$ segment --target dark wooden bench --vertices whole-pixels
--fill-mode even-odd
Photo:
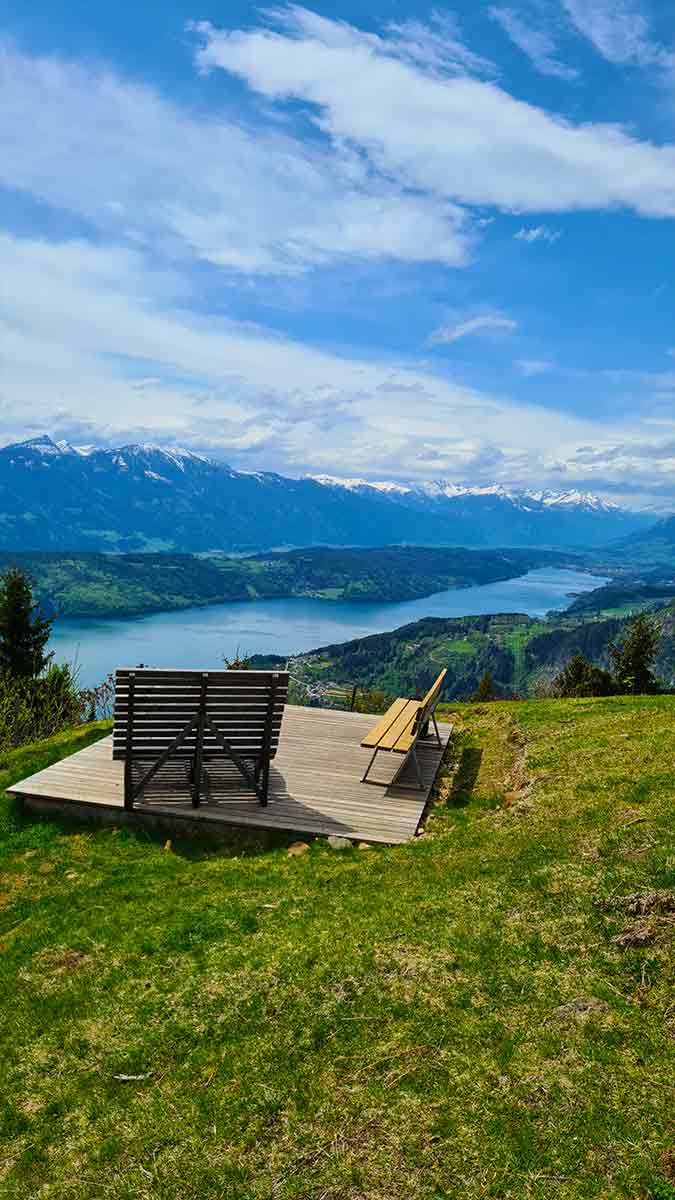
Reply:
[[[404,755],[403,760],[392,782],[399,787],[414,790],[424,790],[424,785],[416,753],[417,742],[425,735],[429,721],[433,724],[438,745],[442,745],[435,716],[435,709],[438,703],[447,671],[443,669],[425,697],[421,699],[398,698],[390,707],[361,743],[364,748],[373,749],[373,754],[361,781],[367,783],[376,783],[367,778],[378,754],[383,751]],[[398,782],[409,760],[414,763],[418,786]]]
[[[183,765],[182,779],[190,789],[193,807],[198,807],[206,762],[230,760],[263,806],[268,802],[270,764],[276,753],[288,690],[288,674],[256,671],[217,670],[211,671],[129,668],[116,671],[115,722],[113,740],[113,758],[124,761],[124,805],[130,810],[158,771],[173,759]]]

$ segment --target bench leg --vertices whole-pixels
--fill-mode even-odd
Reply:
[[[373,782],[368,780],[368,776],[372,767],[374,763],[380,747],[376,747],[370,760],[367,768],[361,780],[362,783]]]
[[[398,788],[402,790],[421,791],[426,790],[423,780],[419,763],[417,757],[415,747],[405,757],[401,765],[389,786]],[[413,784],[402,784],[398,782],[400,776],[404,771],[410,758],[414,765],[417,778],[417,785]]]

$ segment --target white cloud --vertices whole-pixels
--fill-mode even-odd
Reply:
[[[236,465],[279,470],[292,474],[333,473],[427,480],[441,475],[459,480],[534,486],[585,486],[599,491],[630,487],[648,497],[672,495],[675,446],[671,434],[647,442],[639,411],[601,423],[463,386],[416,363],[375,361],[326,353],[256,328],[209,315],[208,319],[177,305],[165,312],[166,274],[149,269],[141,252],[70,241],[57,244],[0,235],[3,283],[0,331],[4,360],[0,388],[0,442],[44,431],[79,441],[157,440],[220,453]],[[652,389],[675,385],[675,372],[637,375],[632,386]],[[617,385],[626,383],[625,372],[617,372]],[[586,383],[593,394],[598,382],[591,378]],[[663,413],[672,413],[672,396]]]
[[[514,360],[514,365],[526,378],[535,377],[555,370],[555,364],[549,360],[532,359],[526,358]]]
[[[458,21],[452,13],[433,11],[428,25],[420,20],[411,19],[398,23],[392,21],[388,27],[388,47],[391,53],[414,64],[444,72],[464,72],[495,77],[500,73],[495,63],[475,53],[463,42]],[[305,10],[297,9],[298,18],[308,32]],[[377,50],[383,45],[380,39],[373,38],[372,43]]]
[[[5,439],[41,429],[86,433],[86,439],[141,437],[212,448],[239,463],[295,473],[333,471],[427,478],[437,474],[540,485],[562,473],[602,473],[579,449],[593,443],[611,476],[612,448],[620,445],[637,463],[634,479],[649,480],[649,455],[634,427],[615,415],[601,438],[599,424],[462,385],[426,364],[329,353],[222,316],[225,291],[210,312],[200,283],[217,272],[194,273],[195,256],[233,273],[297,275],[313,267],[362,260],[388,260],[464,265],[470,256],[476,227],[493,217],[468,217],[461,203],[538,213],[522,240],[543,241],[560,235],[539,222],[546,212],[625,205],[650,215],[675,214],[675,151],[639,141],[613,126],[578,126],[515,100],[494,84],[467,78],[467,70],[489,72],[490,64],[473,63],[459,36],[444,52],[440,32],[398,25],[382,39],[294,8],[279,32],[219,34],[202,28],[204,65],[222,64],[272,101],[254,129],[223,113],[204,115],[107,71],[6,51],[2,64],[0,182],[81,219],[93,241],[2,238],[0,435]],[[515,329],[509,316],[456,312],[444,340]],[[287,98],[301,101],[300,125],[312,117],[316,137],[294,136],[298,107],[286,108]],[[670,385],[663,372],[657,384],[664,395]]]
[[[649,19],[642,8],[629,0],[562,0],[563,7],[576,29],[592,43],[597,51],[607,60],[616,64],[633,64],[645,67],[654,66],[670,70],[675,69],[675,53],[658,42],[653,36]]]
[[[264,16],[278,28],[287,30],[292,34],[300,27],[306,36],[337,49],[349,49],[363,45],[370,46],[377,52],[384,51],[402,60],[441,72],[483,74],[493,76],[499,73],[495,63],[476,53],[464,43],[457,17],[452,12],[432,10],[426,22],[413,18],[390,22],[387,27],[387,39],[357,29],[344,20],[325,18],[315,12],[290,2],[286,6],[265,9]],[[187,29],[199,33],[209,29],[208,22],[189,22]]]
[[[492,18],[497,21],[509,38],[530,60],[537,71],[544,75],[556,77],[565,80],[573,80],[578,78],[579,74],[578,70],[563,63],[556,56],[556,45],[550,34],[543,30],[534,28],[530,22],[523,20],[514,9],[492,6],[488,11]]]
[[[443,77],[400,58],[391,42],[323,18],[320,27],[305,10],[294,6],[286,15],[283,30],[219,31],[202,22],[197,60],[202,69],[220,68],[245,81],[250,87],[273,102],[300,101],[314,117],[316,126],[336,149],[348,143],[367,155],[370,164],[402,185],[468,205],[493,205],[509,211],[549,212],[626,207],[648,216],[675,216],[675,147],[642,142],[615,124],[577,124],[516,99],[495,84],[459,75]]]
[[[350,149],[313,146],[276,127],[248,129],[235,119],[190,114],[146,86],[132,83],[110,72],[52,59],[30,58],[7,46],[0,48],[0,183],[31,193],[51,205],[77,213],[108,233],[164,249],[171,257],[195,255],[234,272],[295,274],[314,266],[351,259],[391,259],[461,266],[467,262],[474,237],[464,212],[449,201],[411,191],[373,172]]]
[[[545,242],[549,244],[553,244],[560,239],[562,233],[558,230],[554,230],[546,226],[543,225],[534,227],[522,227],[514,234],[514,238],[529,244],[540,242]]]
[[[70,241],[58,244],[0,236],[4,300],[0,315],[4,363],[0,396],[0,433],[4,440],[45,429],[84,440],[159,439],[219,451],[236,463],[296,473],[333,471],[428,478],[435,474],[543,481],[545,455],[552,441],[562,450],[594,438],[594,423],[471,389],[413,363],[385,362],[331,354],[214,316],[204,317],[177,306],[165,312],[166,276],[148,269],[140,252]]]
[[[447,325],[440,328],[433,333],[428,340],[430,345],[437,344],[447,344],[455,342],[469,335],[499,332],[512,332],[516,330],[518,324],[515,320],[496,314],[481,314],[464,320],[452,325]]]

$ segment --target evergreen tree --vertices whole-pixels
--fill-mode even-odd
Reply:
[[[555,677],[552,684],[552,690],[555,695],[562,698],[571,698],[605,696],[612,694],[615,690],[614,682],[610,673],[589,662],[582,653],[577,653],[565,665]]]
[[[52,628],[52,620],[42,616],[38,605],[34,600],[31,582],[24,572],[18,568],[12,568],[0,578],[0,672],[6,673],[15,678],[32,679],[40,675],[53,656],[45,652]]]
[[[659,690],[658,682],[652,670],[660,638],[660,631],[653,619],[642,612],[630,620],[620,641],[610,645],[609,649],[618,688],[622,693],[639,694],[653,693]]]
[[[481,678],[477,688],[471,697],[472,701],[481,703],[491,701],[494,697],[494,685],[492,673],[490,671],[486,671]]]

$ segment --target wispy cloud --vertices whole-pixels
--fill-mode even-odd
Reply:
[[[514,359],[514,365],[526,378],[539,376],[550,372],[555,369],[555,365],[551,360],[533,359]]]
[[[434,10],[427,22],[414,19],[398,22],[391,22],[388,27],[389,37],[386,42],[379,38],[374,38],[373,43],[377,49],[384,49],[403,59],[424,67],[445,72],[463,72],[494,77],[499,76],[499,69],[493,61],[477,54],[463,40],[459,23],[455,14]]]
[[[513,9],[493,6],[488,10],[491,17],[499,24],[510,39],[530,60],[537,71],[544,75],[556,77],[565,80],[576,80],[580,74],[577,69],[569,66],[559,60],[554,39],[549,33],[541,29],[536,29]]]
[[[561,236],[561,231],[552,229],[544,225],[533,227],[521,227],[514,235],[514,239],[530,244],[540,242],[544,242],[549,244],[553,244],[559,240]]]
[[[171,256],[195,256],[237,273],[295,275],[314,267],[348,260],[420,262],[465,266],[475,239],[467,215],[453,203],[414,193],[372,170],[349,148],[312,145],[277,126],[248,128],[238,120],[190,114],[150,87],[133,83],[113,73],[54,58],[30,57],[9,46],[0,47],[0,184],[30,192],[51,205],[77,213],[108,234],[141,244],[162,243]]]
[[[517,328],[517,321],[499,314],[480,314],[451,325],[447,324],[441,327],[431,334],[428,340],[428,345],[450,344],[470,335],[514,332]]]
[[[402,58],[391,42],[323,18],[321,29],[308,11],[295,5],[287,14],[282,32],[266,29],[226,31],[201,23],[197,59],[202,69],[219,68],[244,81],[253,90],[278,105],[293,100],[305,105],[308,116],[336,150],[346,144],[358,147],[374,169],[405,187],[466,205],[492,205],[511,211],[540,213],[623,207],[651,216],[675,216],[675,149],[642,142],[616,125],[575,123],[515,98],[493,83],[463,76],[442,77]]]
[[[653,217],[675,216],[675,149],[641,139],[630,130],[565,118],[517,99],[495,83],[489,61],[475,62],[456,25],[444,26],[454,44],[444,47],[442,25],[398,24],[379,37],[294,7],[255,29],[224,32],[200,26],[198,58],[204,69],[223,69],[251,90],[242,108],[227,110],[229,90],[207,87],[193,106],[109,69],[6,49],[0,72],[0,183],[31,198],[25,211],[46,236],[1,238],[3,283],[0,439],[23,434],[28,423],[66,435],[79,428],[89,440],[159,437],[213,450],[241,465],[283,470],[426,477],[431,473],[540,485],[558,474],[611,480],[616,461],[637,462],[633,479],[649,482],[650,459],[632,402],[613,409],[604,423],[556,409],[554,390],[528,386],[500,361],[499,391],[466,385],[453,376],[451,352],[404,360],[398,347],[336,353],[310,343],[329,322],[334,340],[353,338],[329,285],[320,319],[303,326],[301,311],[279,316],[278,296],[315,285],[379,268],[383,288],[405,278],[428,290],[442,277],[446,296],[487,296],[495,309],[451,309],[436,344],[513,334],[512,292],[500,289],[497,253],[507,220],[525,243],[557,241],[555,213],[624,208]],[[499,221],[490,238],[495,279],[490,292],[454,287],[444,271],[414,273],[413,264],[467,265],[496,208],[518,216]],[[589,413],[601,387],[663,397],[662,409],[648,408],[650,418],[666,420],[672,411],[672,381],[664,371],[658,378],[578,378],[578,390],[588,385]],[[521,375],[545,374],[543,321],[537,343],[507,342]],[[519,401],[518,390],[541,393],[541,407]],[[80,230],[80,239],[57,240],[54,230]],[[659,444],[659,471],[667,478],[667,451]],[[241,312],[277,328],[235,320]],[[586,445],[599,449],[592,463],[579,449]],[[264,293],[271,304],[248,302]]]
[[[594,438],[594,423],[467,387],[417,364],[333,354],[211,314],[209,320],[181,305],[166,309],[165,277],[147,266],[142,253],[69,241],[57,244],[2,236],[0,240],[7,314],[3,330],[3,370],[0,397],[0,439],[46,428],[66,438],[78,430],[87,441],[150,438],[218,452],[237,465],[277,469],[294,474],[325,471],[427,478],[434,474],[543,481],[545,456],[552,441],[562,449]]]
[[[645,67],[654,66],[669,70],[675,69],[675,51],[661,44],[654,36],[650,21],[643,7],[628,0],[562,0],[563,7],[577,30],[592,43],[597,51],[610,62],[617,64],[633,64]]]

